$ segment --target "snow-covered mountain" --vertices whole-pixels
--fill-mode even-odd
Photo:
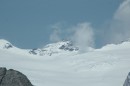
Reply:
[[[100,49],[94,49],[93,51],[84,53],[71,53],[74,52],[77,52],[77,48],[73,47],[71,45],[66,43],[67,42],[60,42],[58,43],[50,44],[43,48],[44,49],[48,50],[48,52],[53,51],[53,49],[58,52],[65,52],[67,53],[52,55],[53,56],[45,55],[41,56],[37,55],[33,55],[29,54],[29,50],[27,50],[15,51],[16,49],[20,49],[13,46],[9,48],[5,48],[6,40],[5,44],[3,41],[0,45],[1,46],[0,51],[0,66],[5,67],[9,69],[15,69],[20,71],[26,75],[31,81],[34,86],[123,86],[124,80],[125,82],[126,77],[130,71],[130,43],[129,41],[118,44],[109,44],[105,46]],[[67,44],[67,49],[63,46],[64,44],[64,43]],[[72,52],[71,51],[68,51],[72,48],[75,48]],[[41,49],[38,49],[40,50],[36,52],[39,52]],[[70,46],[69,49],[68,48],[69,45],[70,45]],[[62,49],[61,46],[62,46],[64,47]],[[18,52],[22,52],[23,53],[18,53]],[[69,54],[66,52],[70,52]],[[24,53],[27,52],[27,54]]]
[[[46,45],[44,48],[40,49],[34,49],[30,50],[30,52],[31,54],[43,56],[44,55],[49,55],[50,56],[54,54],[58,54],[72,52],[77,52],[79,50],[77,46],[76,48],[72,43],[73,42],[67,41],[62,41],[60,42],[54,43]]]
[[[2,39],[0,39],[0,49],[9,49],[14,47],[11,43],[6,40]]]
[[[65,53],[78,52],[79,48],[78,50],[78,47],[74,46],[72,42],[68,41],[62,41],[55,43],[49,44],[42,48],[28,49],[21,49],[14,46],[9,42],[7,40],[1,39],[0,40],[0,49],[2,49],[7,50],[13,52],[11,51],[17,52],[22,54],[26,54],[30,55],[28,54],[42,56],[47,55],[51,56],[52,55],[62,54]]]
[[[21,49],[15,46],[8,41],[4,39],[0,39],[0,50],[8,51],[9,52],[18,54],[22,54],[29,55],[29,53],[27,53],[31,50],[29,49]]]

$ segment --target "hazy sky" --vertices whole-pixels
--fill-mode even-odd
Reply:
[[[102,37],[106,35],[101,31],[105,31],[109,28],[108,27],[112,28],[116,26],[117,25],[112,25],[109,23],[118,17],[114,17],[116,14],[121,4],[127,0],[0,0],[0,37],[9,41],[15,45],[21,48],[31,48],[40,47],[44,45],[53,41],[57,41],[62,39],[65,38],[72,38],[75,36],[70,37],[71,33],[69,33],[73,30],[78,27],[82,28],[93,27],[93,31],[96,35],[97,33],[99,34],[95,36],[95,46],[98,47],[106,43],[102,43]],[[90,24],[91,25],[87,26],[89,22]],[[61,37],[59,39],[58,35],[59,36]],[[69,31],[71,29],[72,29],[70,32]],[[120,15],[120,10],[119,13]],[[101,34],[103,35],[98,35]]]

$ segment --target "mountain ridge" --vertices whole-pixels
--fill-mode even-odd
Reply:
[[[4,39],[0,39],[0,49],[12,51],[18,51],[23,53],[24,54],[39,55],[37,56],[49,55],[50,56],[54,54],[57,54],[71,52],[78,52],[79,48],[73,45],[72,42],[68,41],[62,41],[55,43],[48,44],[42,48],[27,49],[22,49],[15,46],[8,41]]]
[[[4,39],[0,39],[0,48],[1,50],[5,50],[15,53],[17,52],[19,54],[31,55],[40,56],[49,55],[47,56],[57,55],[69,53],[79,53],[80,51],[81,50],[70,41],[62,41],[54,43],[47,44],[47,45],[42,48],[26,49],[22,49],[15,46],[11,43],[8,41]],[[122,43],[116,44],[108,44],[99,49],[94,49],[90,47],[89,46],[89,51],[87,52],[92,51],[100,51],[104,50],[102,51],[107,50],[118,49],[121,47],[119,46],[123,46],[120,48],[124,48],[123,47],[125,48],[124,44],[125,45],[130,46],[130,39],[129,39],[125,41],[120,42]]]

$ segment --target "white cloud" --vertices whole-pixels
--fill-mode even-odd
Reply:
[[[114,19],[121,21],[126,22],[130,21],[130,0],[125,0],[120,6],[116,12],[114,16]]]
[[[79,24],[74,27],[73,26],[74,33],[71,38],[72,40],[75,44],[76,45],[78,46],[81,52],[85,52],[88,51],[89,47],[92,47],[94,44],[94,37],[93,28],[92,28],[90,23],[81,23]]]
[[[115,13],[112,21],[110,25],[109,31],[108,29],[107,32],[106,32],[108,36],[109,37],[105,40],[108,40],[108,42],[113,43],[117,43],[121,41],[126,40],[129,38],[130,38],[130,0],[124,0],[124,1],[119,7]]]
[[[58,23],[50,27],[53,29],[52,35],[51,33],[50,37],[50,41],[53,42],[57,42],[61,40],[60,33],[61,35],[61,25],[62,24]]]

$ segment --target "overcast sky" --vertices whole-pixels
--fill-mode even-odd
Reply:
[[[124,39],[126,39],[130,36],[130,32],[129,28],[130,24],[130,0],[0,0],[0,37],[9,41],[13,44],[21,48],[30,48],[41,47],[48,43],[53,42],[59,41],[64,39],[68,39],[72,40],[78,44],[83,45],[83,44],[79,42],[84,42],[85,44],[91,46],[100,47],[108,43],[115,43]],[[94,44],[92,45],[89,44]]]

